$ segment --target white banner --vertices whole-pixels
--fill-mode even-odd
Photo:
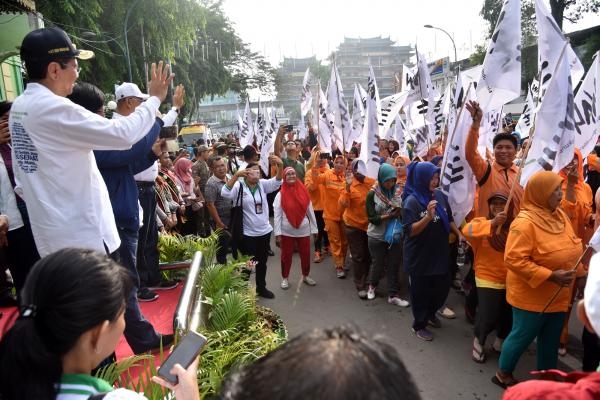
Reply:
[[[494,31],[489,43],[484,61],[481,75],[476,92],[477,98],[484,113],[489,111],[501,109],[503,105],[518,97],[520,93],[521,71],[521,0],[505,0]]]
[[[442,190],[448,197],[450,207],[452,208],[454,221],[460,227],[465,217],[471,210],[473,206],[476,185],[475,178],[467,162],[465,155],[465,144],[472,121],[470,114],[464,109],[456,125],[454,132],[449,131],[449,135],[448,142],[445,149],[442,172],[440,179],[440,185]],[[465,100],[476,100],[475,91],[471,85],[465,93]]]
[[[303,80],[302,90],[301,97],[301,115],[302,117],[306,116],[312,105],[312,95],[310,91],[310,71],[307,67]]]
[[[594,148],[600,133],[600,121],[598,117],[600,110],[600,53],[596,53],[595,58],[587,74],[574,99],[575,128],[576,132],[575,139],[575,147],[579,148],[584,158],[588,156]]]
[[[257,144],[259,148],[262,146],[263,137],[265,132],[265,117],[263,108],[265,107],[261,105],[260,98],[258,104],[257,114],[255,124],[255,132]]]
[[[337,148],[342,149],[346,146],[346,151],[350,150],[352,143],[348,143],[351,129],[349,113],[344,99],[343,90],[335,62],[334,62],[331,69],[330,79],[327,94],[327,115],[332,126],[332,138]]]
[[[279,126],[274,126],[269,113],[266,106],[263,106],[264,129],[264,133],[260,150],[259,166],[267,177],[270,173],[268,157],[274,146],[274,138],[276,130]],[[274,107],[272,109],[273,115],[275,112]],[[275,124],[277,124],[277,120],[275,115]]]
[[[377,111],[379,103],[379,95],[374,72],[371,66],[369,72],[367,92],[367,100],[365,124],[365,131],[363,135],[363,140],[361,140],[361,150],[359,158],[365,162],[367,169],[367,176],[377,179],[378,171],[380,166],[379,145],[379,128]]]
[[[403,64],[402,71],[402,84],[403,82],[402,90],[408,92],[406,103],[407,104],[417,101],[423,98],[421,91],[421,87],[419,81],[419,77],[418,72],[415,68],[414,70],[407,66]]]
[[[318,108],[318,137],[319,147],[322,152],[327,153],[331,153],[332,141],[332,125],[330,125],[328,116],[327,115],[327,101],[326,97],[321,88],[320,82],[318,88],[319,97]]]
[[[488,159],[487,154],[487,150],[493,151],[493,139],[496,134],[498,134],[501,126],[501,109],[499,110],[492,110],[483,114],[483,116],[480,127],[478,145],[478,152],[484,159]],[[466,110],[462,112],[467,112]]]
[[[252,145],[254,140],[254,128],[251,111],[249,103],[249,99],[247,97],[246,105],[242,122],[242,128],[240,131],[240,139],[239,137],[240,146],[243,148],[248,145]]]
[[[570,45],[564,37],[546,7],[541,0],[536,0],[536,15],[538,34],[538,45],[541,70],[541,102],[536,113],[535,130],[530,150],[522,172],[521,184],[524,188],[528,180],[535,172],[542,170],[551,170],[557,173],[573,159],[575,146],[575,132],[573,96],[573,91],[570,73],[573,63],[568,57]]]
[[[360,85],[355,84],[353,105],[352,116],[352,127],[350,136],[349,140],[352,142],[360,138],[363,132],[364,125],[365,113],[364,102],[366,102],[366,93],[363,88],[364,98],[361,94]]]
[[[530,86],[522,113],[520,117],[516,127],[516,131],[520,133],[521,139],[524,139],[529,137],[530,130],[533,124],[534,117],[535,113],[535,104],[533,98],[533,94]]]
[[[387,97],[381,100],[380,105],[381,112],[381,116],[379,120],[380,131],[380,135],[388,131],[392,123],[397,115],[404,104],[408,95],[408,91],[403,91]]]

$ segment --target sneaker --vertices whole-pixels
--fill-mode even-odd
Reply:
[[[435,316],[434,316],[428,320],[427,325],[437,329],[442,327],[441,321]]]
[[[366,299],[368,295],[367,291],[363,290],[359,290],[357,293],[358,297],[361,299]]]
[[[149,289],[153,291],[160,290],[170,290],[176,288],[178,284],[178,282],[174,280],[162,280],[164,281],[160,281],[157,285],[149,285]]]
[[[367,293],[367,298],[368,300],[372,300],[375,299],[376,296],[375,291],[375,287],[371,285],[369,285]]]
[[[323,260],[322,256],[320,251],[315,251],[313,262],[316,263],[321,263]]]
[[[447,306],[443,306],[445,307],[437,311],[437,315],[447,319],[452,319],[456,318],[456,315],[454,311],[448,307]]]
[[[336,267],[336,275],[338,279],[344,279],[346,276],[346,274],[343,268],[344,267]]]
[[[303,276],[303,282],[308,285],[310,286],[314,286],[316,285],[316,281],[309,276],[305,276],[304,278]]]
[[[257,289],[257,295],[264,298],[271,299],[275,298],[275,297],[274,293],[265,288],[261,288],[263,289]]]
[[[388,303],[402,307],[407,307],[411,304],[409,302],[401,298],[396,296],[391,296],[393,297],[388,297]]]
[[[415,330],[413,327],[413,332],[415,333],[416,337],[422,340],[427,341],[432,341],[433,339],[433,335],[431,332],[424,328],[423,329]]]
[[[143,288],[139,290],[138,289],[137,297],[139,302],[149,302],[157,300],[160,296],[148,288]]]
[[[283,278],[282,282],[281,283],[281,288],[285,290],[289,288],[289,282],[287,278]]]

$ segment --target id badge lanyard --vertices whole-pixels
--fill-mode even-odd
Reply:
[[[260,188],[260,184],[256,187],[260,197],[260,201],[261,202],[257,203],[255,197],[255,193],[253,193],[251,192],[253,199],[255,207],[255,213],[257,214],[261,214],[263,213],[263,209],[262,202],[263,204],[262,192]]]

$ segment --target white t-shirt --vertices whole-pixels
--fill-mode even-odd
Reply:
[[[273,231],[269,221],[269,208],[266,194],[276,191],[281,185],[282,181],[275,178],[268,179],[260,179],[254,193],[252,193],[247,185],[242,181],[237,181],[231,190],[227,185],[222,185],[221,194],[223,197],[233,201],[235,207],[241,183],[243,190],[242,202],[243,206],[243,225],[244,235],[254,237],[263,236]]]
[[[9,124],[12,140],[12,152],[15,176],[27,205],[34,237],[39,253],[42,257],[65,247],[87,248],[105,252],[105,245],[111,253],[119,247],[120,242],[107,189],[96,165],[93,150],[126,150],[146,135],[154,123],[160,100],[156,97],[151,97],[126,118],[109,120],[91,112],[63,97],[56,95],[43,85],[29,82],[26,90],[14,102],[9,115]]]

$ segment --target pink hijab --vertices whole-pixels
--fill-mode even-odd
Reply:
[[[189,159],[185,158],[180,158],[175,162],[174,167],[175,174],[183,187],[184,192],[192,193],[193,189],[193,178],[191,172],[191,168],[193,164]]]

